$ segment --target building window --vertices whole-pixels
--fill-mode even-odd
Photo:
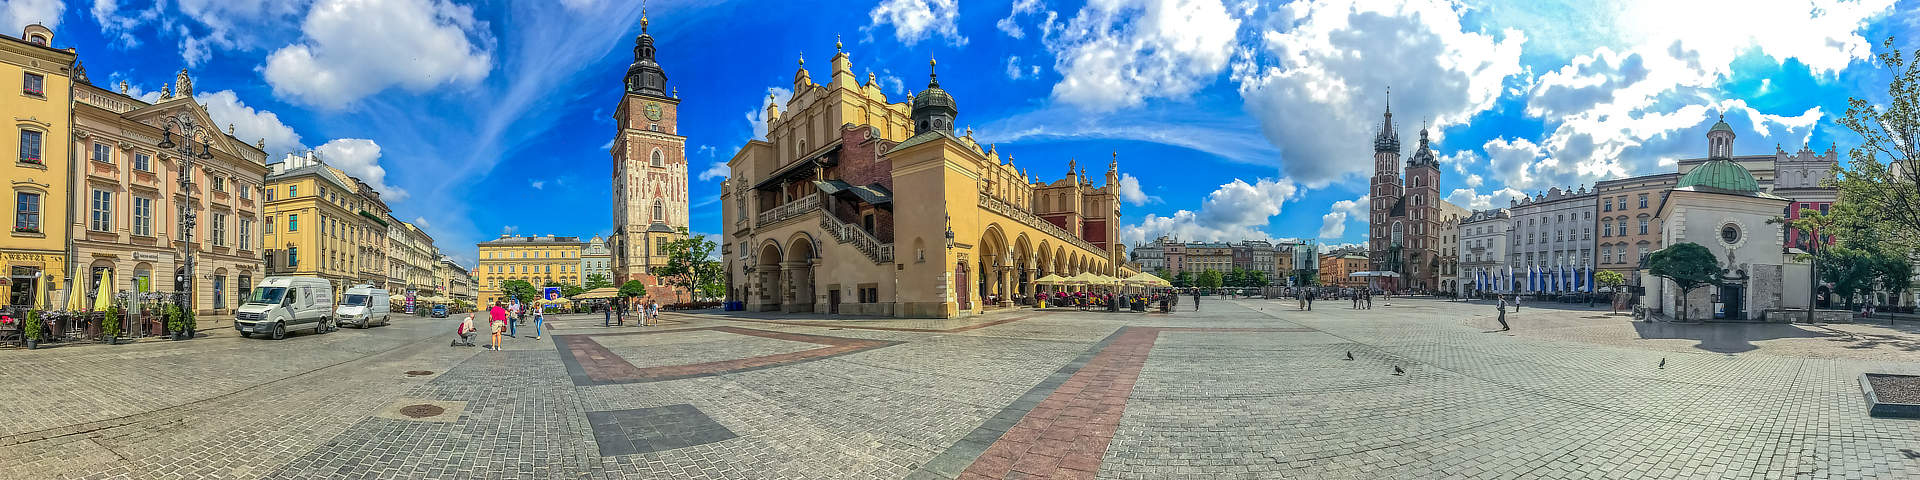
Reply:
[[[42,157],[42,147],[43,133],[39,131],[22,129],[20,132],[20,143],[19,162],[35,164],[43,164]]]
[[[288,198],[293,198],[298,196],[298,185],[290,185],[288,188],[289,193],[288,194]]]
[[[1638,207],[1643,209],[1648,207],[1648,203],[1649,195],[1644,193],[1638,195]]]
[[[132,234],[138,236],[152,236],[152,205],[153,199],[145,197],[136,196],[132,200]]]
[[[213,279],[213,309],[225,309],[225,293],[226,277],[223,275],[216,275]]]
[[[227,191],[224,177],[219,177],[215,176],[210,179],[210,182],[214,191],[221,192],[225,192]]]
[[[651,152],[650,164],[655,167],[664,167],[664,155],[660,150],[656,149]]]
[[[251,199],[251,189],[237,182],[235,186],[238,190],[238,196],[243,199]]]
[[[138,171],[147,172],[151,172],[151,156],[145,153],[135,153],[133,157],[133,168]]]
[[[93,149],[93,153],[91,159],[96,162],[107,163],[111,163],[111,146],[105,143],[99,143],[97,142],[92,145]]]
[[[1612,236],[1613,232],[1613,225],[1610,221],[1603,224],[1603,237],[1608,237]]]
[[[23,93],[38,97],[44,97],[44,77],[38,73],[26,72],[23,76]]]
[[[664,222],[664,212],[663,203],[657,199],[653,206],[653,220],[656,222]]]
[[[41,197],[39,193],[21,192],[16,192],[16,219],[14,231],[19,232],[37,233],[41,232],[40,217],[40,207]]]
[[[1638,234],[1644,235],[1648,233],[1649,219],[1644,218],[1639,219],[1639,223]]]
[[[212,223],[210,227],[212,244],[217,247],[226,246],[226,222],[228,215],[223,213],[215,213],[212,217]]]
[[[288,223],[287,232],[298,232],[298,224],[299,218],[298,214],[290,214]]]
[[[290,268],[298,267],[299,263],[298,246],[288,247],[287,252],[287,266]]]
[[[111,214],[112,192],[95,189],[92,193],[91,212],[89,225],[91,230],[104,232],[111,230]]]
[[[252,223],[252,219],[240,219],[238,226],[238,248],[241,250],[251,250],[253,243],[251,240]]]

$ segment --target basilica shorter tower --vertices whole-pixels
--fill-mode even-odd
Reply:
[[[688,171],[685,153],[685,138],[677,132],[677,90],[668,91],[666,74],[655,58],[654,38],[648,33],[648,18],[643,14],[640,35],[635,39],[634,60],[625,75],[624,94],[613,115],[618,128],[610,150],[612,158],[612,207],[614,231],[609,240],[613,255],[615,284],[639,279],[651,289],[661,283],[652,274],[653,269],[665,264],[664,243],[678,237],[678,232],[688,226]]]

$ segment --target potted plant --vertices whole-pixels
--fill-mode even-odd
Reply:
[[[185,328],[185,321],[180,309],[175,305],[169,304],[164,307],[163,316],[165,320],[165,325],[166,329],[169,333],[171,339],[180,341],[182,333]]]
[[[45,333],[44,327],[41,323],[40,312],[31,309],[28,313],[22,326],[23,337],[28,349],[36,349],[39,342],[43,340]]]
[[[190,339],[197,336],[197,317],[194,311],[188,307],[181,309],[183,320],[183,329],[182,334],[184,338]]]
[[[102,325],[102,337],[105,342],[111,345],[118,343],[118,337],[122,334],[121,313],[121,308],[117,306],[112,306],[105,311],[104,318]]]

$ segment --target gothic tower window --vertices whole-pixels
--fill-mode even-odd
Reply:
[[[650,164],[655,167],[664,167],[664,155],[660,149],[656,149],[651,152]]]
[[[653,219],[657,222],[664,222],[664,210],[663,203],[659,200],[655,200],[653,207]]]

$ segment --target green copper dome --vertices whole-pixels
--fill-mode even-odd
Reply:
[[[1718,122],[1710,128],[1710,132],[1717,131],[1724,131],[1731,132],[1733,131],[1729,124],[1724,121],[1724,115],[1721,115]]]
[[[1676,188],[1695,187],[1703,187],[1725,191],[1745,193],[1760,192],[1760,187],[1749,170],[1731,160],[1723,159],[1715,159],[1698,166],[1679,179]]]

